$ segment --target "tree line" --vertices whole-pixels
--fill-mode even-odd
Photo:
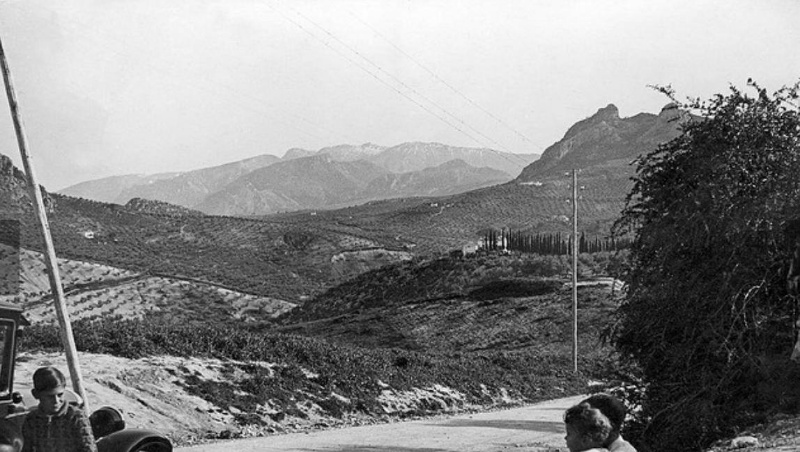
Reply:
[[[489,251],[504,250],[547,255],[571,255],[573,239],[570,234],[552,233],[541,233],[531,234],[504,228],[500,230],[489,229],[485,231],[481,241],[480,248]],[[632,239],[624,237],[605,237],[595,236],[591,238],[582,232],[578,240],[578,253],[592,253],[623,250],[631,247]]]

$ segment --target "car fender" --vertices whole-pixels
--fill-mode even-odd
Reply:
[[[18,452],[22,449],[23,443],[22,435],[19,428],[16,423],[11,420],[5,419],[0,419],[0,452]]]
[[[98,452],[137,452],[141,451],[154,452],[170,452],[173,450],[171,442],[163,435],[154,431],[142,429],[125,429],[113,433],[103,437],[97,441]]]

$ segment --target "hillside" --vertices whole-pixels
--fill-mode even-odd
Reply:
[[[444,258],[428,261],[413,261],[392,265],[363,274],[325,292],[278,318],[281,331],[372,347],[391,347],[431,352],[524,351],[533,347],[540,351],[569,354],[564,346],[570,341],[569,317],[564,309],[571,301],[571,288],[566,284],[569,265],[566,257],[525,255],[511,256],[489,254],[470,258]],[[582,332],[589,341],[596,341],[615,308],[617,300],[609,295],[609,288],[581,287],[579,295],[583,309],[580,313]],[[605,271],[610,254],[581,255],[581,278],[587,278],[597,271]]]
[[[111,176],[104,178],[82,182],[63,189],[59,191],[62,194],[70,196],[84,198],[102,202],[123,204],[128,201],[123,194],[134,187],[141,186],[146,186],[157,182],[163,179],[170,179],[176,177],[180,173],[161,173],[152,175],[129,175]]]
[[[120,318],[127,319],[155,316],[185,321],[204,322],[213,319],[220,323],[233,321],[260,322],[291,310],[296,305],[281,300],[242,293],[228,288],[189,279],[185,279],[128,270],[111,266],[67,259],[59,259],[59,268],[70,318],[74,320],[96,320],[106,318]],[[0,269],[14,269],[0,280],[0,301],[23,306],[26,318],[31,322],[53,324],[56,320],[51,292],[43,255],[29,250],[16,248],[0,243]]]
[[[332,159],[338,161],[347,161],[364,160],[369,161],[379,154],[385,151],[386,147],[377,145],[372,143],[365,143],[361,145],[353,145],[345,144],[320,148],[316,153],[318,155],[327,155]]]
[[[131,177],[132,176],[117,176],[90,181],[62,189],[60,193],[99,201],[125,204],[135,198],[140,198],[165,202],[191,208],[202,201],[206,196],[217,191],[239,177],[256,169],[271,165],[279,160],[276,156],[266,154],[235,162],[181,173],[169,173],[160,175]],[[112,197],[105,194],[117,193]]]
[[[528,182],[551,176],[574,169],[585,170],[605,170],[615,173],[619,177],[632,174],[631,162],[643,153],[652,151],[661,143],[666,142],[678,136],[679,112],[672,104],[665,106],[659,114],[640,113],[629,118],[620,118],[617,107],[610,103],[590,117],[578,122],[569,128],[562,139],[545,149],[540,159],[532,163],[523,170],[516,181]]]
[[[438,166],[415,171],[397,174],[393,173],[380,176],[372,180],[363,191],[363,199],[423,196],[443,196],[466,192],[488,186],[508,182],[508,175],[504,172],[486,167],[478,168],[471,166],[462,160],[457,159],[443,163]]]
[[[185,207],[161,201],[139,198],[133,198],[125,204],[126,208],[132,211],[149,214],[162,215],[187,216],[200,216],[204,215],[202,212],[186,208]]]
[[[384,169],[363,160],[349,161],[336,161],[327,155],[323,154],[278,163],[249,173],[207,197],[195,207],[199,210],[214,215],[261,215],[281,211],[286,211],[321,208],[357,200],[370,181],[386,173]]]
[[[141,198],[159,200],[174,204],[192,208],[201,202],[209,195],[216,192],[245,174],[258,169],[269,166],[277,162],[278,158],[272,155],[266,154],[259,156],[210,168],[205,168],[180,174],[172,178],[155,182],[147,185],[141,185],[129,188],[121,194],[117,201],[119,203],[125,203],[132,198]]]
[[[361,272],[408,256],[393,239],[383,234],[367,234],[357,228],[335,225],[319,225],[251,220],[238,218],[141,212],[134,208],[55,195],[49,195],[49,219],[57,253],[64,258],[112,266],[150,274],[181,278],[191,278],[226,287],[245,293],[298,302],[350,276],[352,272]],[[0,215],[8,220],[0,223],[0,239],[7,241],[16,225],[20,224],[22,248],[41,252],[43,245],[24,190],[5,190],[0,201]],[[331,259],[344,252],[349,252],[338,259]]]
[[[430,266],[424,261],[412,265],[410,270],[453,281],[459,279],[453,270],[460,268],[484,273],[462,297],[444,300],[404,298],[399,290],[406,281],[389,270],[362,292],[357,281],[343,289],[352,297],[365,299],[377,285],[385,285],[396,297],[391,309],[374,310],[365,306],[335,317],[297,322],[284,319],[282,327],[270,329],[266,323],[218,325],[185,321],[147,314],[143,320],[76,321],[74,330],[94,405],[122,406],[135,425],[161,429],[181,444],[209,439],[259,435],[387,421],[412,417],[512,405],[585,392],[588,379],[615,379],[607,351],[598,341],[599,330],[608,323],[616,302],[605,287],[581,289],[581,340],[586,350],[581,356],[581,375],[569,372],[569,291],[562,288],[563,281],[552,280],[534,292],[495,291],[495,285],[509,276],[538,279],[536,261],[500,256],[489,256],[473,262],[456,259]],[[50,352],[61,343],[56,331],[38,321],[26,331],[21,346],[25,353],[19,374],[24,375],[43,362],[64,363]],[[68,274],[76,270],[67,265]]]
[[[526,165],[540,157],[535,154],[512,154],[485,148],[474,148],[454,147],[438,143],[410,142],[387,148],[369,159],[372,162],[394,173],[402,173],[421,170],[427,168],[435,167],[452,160],[461,160],[472,166],[479,168],[486,167],[502,171],[513,177]]]
[[[290,213],[263,217],[270,221],[316,225],[336,224],[361,229],[366,235],[384,233],[395,238],[397,243],[412,243],[416,254],[433,255],[460,248],[467,243],[477,241],[487,228],[545,232],[571,231],[571,177],[563,176],[541,179],[541,185],[512,182],[455,195],[440,197],[412,198],[378,201],[331,211],[318,211],[312,216],[300,213]],[[618,217],[624,205],[624,195],[631,186],[630,180],[606,171],[586,172],[579,175],[579,183],[582,187],[578,201],[579,217],[579,229],[591,234],[606,235],[610,233],[610,226]]]

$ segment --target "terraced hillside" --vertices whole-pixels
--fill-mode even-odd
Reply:
[[[236,323],[186,323],[163,317],[130,320],[104,319],[98,322],[75,321],[76,344],[82,352],[111,354],[135,369],[131,374],[111,371],[99,383],[97,393],[136,394],[132,409],[143,411],[142,406],[163,407],[163,399],[177,407],[165,409],[176,440],[271,434],[318,426],[347,425],[515,404],[586,392],[588,380],[614,381],[618,376],[612,352],[598,340],[601,332],[610,322],[618,299],[606,288],[588,288],[580,290],[580,373],[572,373],[570,354],[570,291],[564,287],[565,262],[562,258],[490,254],[468,259],[448,258],[412,261],[369,273],[337,287],[297,308],[297,312],[281,317],[280,325]],[[21,347],[34,355],[57,348],[61,342],[54,329],[40,324],[27,329]],[[582,275],[603,269],[608,256],[582,256]]]
[[[239,292],[291,301],[300,301],[351,276],[351,272],[360,272],[397,260],[408,259],[408,253],[398,247],[393,238],[381,233],[366,233],[356,227],[277,222],[241,218],[204,216],[173,209],[155,212],[150,204],[142,211],[138,203],[122,206],[51,194],[48,199],[50,225],[58,255],[65,258],[113,266],[151,275],[191,279],[226,287]],[[20,235],[19,242],[23,248],[42,251],[42,242],[23,185],[0,184],[0,220],[0,238],[13,236],[14,223],[19,222]],[[348,258],[357,259],[356,265],[346,265]],[[370,258],[362,258],[358,253],[364,249]]]
[[[306,213],[283,214],[264,218],[276,222],[280,221],[289,224],[302,223],[315,226],[334,225],[356,228],[368,234],[384,234],[399,244],[414,244],[417,254],[434,255],[460,248],[468,242],[478,240],[487,228],[543,232],[566,232],[571,230],[572,207],[570,203],[572,194],[571,175],[538,179],[535,184],[512,182],[448,197],[430,198],[414,198],[372,202],[363,205],[331,211],[317,211],[313,216]],[[634,169],[630,168],[627,172],[613,172],[606,170],[584,170],[579,175],[579,230],[602,236],[610,233],[610,228],[624,206],[624,198],[631,186],[630,176]]]
[[[59,256],[156,275],[196,279],[250,294],[300,302],[364,271],[416,256],[430,256],[448,252],[480,237],[486,228],[511,227],[515,229],[566,230],[569,226],[569,182],[565,179],[544,180],[540,186],[511,183],[446,198],[415,198],[377,202],[335,211],[320,211],[252,218],[205,216],[136,203],[123,206],[52,194],[48,195],[50,224]],[[585,187],[580,201],[583,229],[605,231],[623,205],[620,192],[626,181],[608,174],[598,174],[584,179]],[[14,178],[7,173],[6,181],[13,180],[19,183],[0,185],[0,218],[20,220],[22,227],[21,243],[26,249],[41,250],[41,240],[18,173]]]
[[[196,281],[157,276],[104,265],[59,258],[59,267],[70,318],[76,320],[97,320],[117,317],[127,319],[156,315],[181,321],[203,322],[213,319],[217,322],[225,322],[237,320],[247,322],[262,321],[286,312],[296,305],[281,300],[245,294],[221,287]],[[0,301],[21,305],[29,322],[36,324],[54,323],[56,318],[43,256],[39,253],[0,244],[0,268],[17,270],[0,279]]]

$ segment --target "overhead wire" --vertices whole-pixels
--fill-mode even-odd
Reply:
[[[200,81],[205,81],[209,85],[225,90],[239,100],[238,106],[271,120],[276,120],[315,140],[326,141],[325,137],[315,131],[300,127],[294,123],[286,120],[284,116],[266,110],[271,108],[265,101],[242,91],[228,84],[213,79],[206,75],[199,75]],[[67,31],[94,43],[103,49],[119,56],[126,56],[126,54],[114,47],[107,45],[109,40],[125,45],[123,41],[111,36],[105,36],[101,39],[86,32],[95,28],[72,18],[60,17],[60,25],[69,27]],[[324,132],[328,135],[345,136],[339,132],[333,131],[306,118],[289,112],[282,112],[310,125],[318,131]],[[196,90],[208,93],[217,94],[214,90],[196,80],[182,79],[179,84],[183,86],[190,86]],[[171,76],[170,71],[153,63],[148,59],[141,63],[157,73]],[[236,132],[227,132],[219,136],[226,136]],[[54,15],[49,15],[49,20],[55,21]],[[16,9],[17,3],[7,3],[6,5],[13,5]]]
[[[396,50],[426,72],[436,80],[447,87],[453,92],[512,132],[525,141],[528,142],[541,149],[541,146],[535,144],[531,139],[515,128],[511,126],[496,115],[479,104],[474,100],[445,80],[428,67],[415,58],[397,45],[378,30],[373,27],[353,12],[348,10],[348,14],[352,16],[363,25],[371,30],[375,35],[379,37],[390,45]]]
[[[388,77],[396,83],[415,95],[432,105],[476,134],[480,136],[511,154],[509,150],[495,140],[487,136],[461,119],[457,116],[449,111],[387,71],[357,50],[343,41],[324,27],[290,6],[286,7],[327,35],[346,49],[359,57],[375,68],[382,74]],[[412,101],[411,97],[393,87],[395,91],[400,93]],[[414,100],[417,105],[423,107],[429,112],[433,114],[431,110]],[[490,148],[487,144],[477,140],[475,141],[485,147]],[[363,66],[359,65],[348,58],[346,59],[364,70]],[[291,20],[291,22],[305,30],[302,26],[295,21]],[[381,79],[370,72],[376,79]],[[458,128],[456,129],[464,133],[462,129]],[[310,34],[317,39],[316,35]],[[436,116],[441,119],[440,114]],[[453,126],[448,121],[447,124]],[[334,48],[325,43],[331,48]]]
[[[512,152],[489,137],[485,135],[430,99],[420,93],[388,72],[355,49],[345,43],[328,30],[293,8],[290,8],[298,15],[317,27],[343,46],[360,57],[385,74],[402,86],[423,99],[427,101],[466,126],[488,140],[494,143],[499,147],[503,148],[507,152],[501,152],[492,148],[470,136],[475,141],[487,150],[495,153],[504,159],[515,165],[522,163],[526,165],[531,162],[517,154]],[[346,56],[315,35],[309,32],[300,24],[278,11],[280,13],[294,24],[325,44],[327,46],[357,66],[366,71],[375,78],[396,91],[449,125],[454,126],[426,107],[390,85],[362,66],[352,61],[352,59]],[[396,48],[413,60],[413,59],[400,49],[394,46]],[[465,133],[459,127],[455,129]],[[513,162],[512,158],[518,160]]]
[[[395,86],[326,41],[286,14],[267,3],[272,10],[277,12],[291,23],[372,77],[455,130],[487,149],[495,152],[510,161],[509,157],[514,157],[522,161],[526,161],[515,153],[508,151],[504,153],[495,150],[470,133],[402,90]],[[347,44],[323,27],[298,11],[290,7],[290,9],[320,30],[343,47],[377,69],[382,74],[410,92],[432,105],[477,134],[501,147],[496,141],[482,133],[413,88],[375,63],[360,52]],[[263,100],[206,76],[200,76],[213,86],[225,89],[240,100],[246,100],[248,104],[237,102],[241,107],[271,119],[276,119],[304,134],[319,140],[324,138],[306,128],[299,127],[281,116],[263,110],[266,105]],[[126,54],[106,44],[109,39],[114,40],[121,44],[126,44],[113,36],[100,38],[85,32],[94,28],[71,18],[62,17],[63,25],[69,26],[68,31],[91,41],[105,50],[117,55],[124,56]],[[337,135],[341,134],[290,112],[285,112],[291,116],[329,134]],[[182,80],[180,85],[189,85],[198,90],[214,93],[213,89],[194,80]],[[165,69],[146,60],[143,64],[160,73],[169,73]],[[395,48],[417,64],[424,67],[412,57],[387,40]],[[458,91],[431,71],[427,71],[454,91]],[[50,20],[55,21],[54,16],[50,14]],[[16,3],[9,3],[15,7]]]
[[[379,82],[388,87],[408,100],[432,115],[441,121],[464,135],[480,145],[486,147],[486,144],[481,141],[426,106],[381,78],[371,71],[339,50],[329,44],[329,43],[313,33],[301,24],[285,14],[271,5],[266,4],[275,11],[280,14],[291,23],[345,59],[352,64],[365,72]]]

